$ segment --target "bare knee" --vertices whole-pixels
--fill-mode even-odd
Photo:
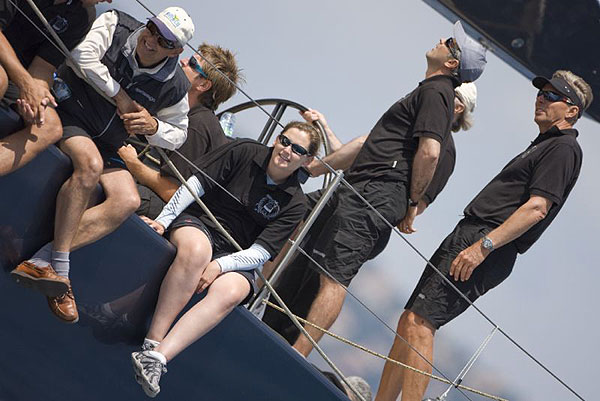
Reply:
[[[4,93],[5,94],[8,87],[8,77],[6,73],[6,72],[2,66],[0,66],[0,98],[4,97]]]
[[[51,108],[46,109],[45,123],[42,128],[39,129],[40,133],[38,136],[40,140],[44,142],[45,147],[49,146],[59,141],[62,137],[63,133],[62,124],[59,117],[55,110]]]
[[[225,275],[237,275],[237,277],[230,276],[227,278],[234,278],[234,280],[228,280],[227,283],[221,283],[217,280],[213,285],[212,291],[216,292],[223,311],[227,313],[229,312],[243,301],[247,296],[250,290],[250,285],[245,278],[240,279],[241,277],[238,273],[230,272]]]
[[[187,242],[186,244],[176,244],[177,250],[176,258],[171,267],[171,269],[176,269],[176,270],[192,277],[197,276],[207,265],[210,261],[209,259],[210,255],[207,255],[204,248],[201,244]]]
[[[111,205],[109,209],[111,214],[118,218],[124,219],[135,212],[139,207],[141,202],[140,197],[136,189],[129,189],[118,193],[111,194],[107,200]]]
[[[398,332],[402,334],[406,338],[418,339],[423,340],[432,338],[435,332],[435,328],[425,319],[419,315],[409,310],[405,310],[400,319],[398,325]]]
[[[103,168],[103,163],[102,159],[99,155],[87,154],[79,155],[77,163],[74,163],[74,169],[72,177],[73,180],[76,185],[89,191],[92,191],[99,181]]]

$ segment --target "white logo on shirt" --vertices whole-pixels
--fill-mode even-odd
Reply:
[[[280,210],[280,206],[278,202],[269,195],[266,195],[256,204],[255,211],[260,214],[267,219],[271,219],[275,217],[279,214]]]

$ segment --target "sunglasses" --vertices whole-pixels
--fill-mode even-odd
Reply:
[[[301,156],[308,155],[309,152],[303,147],[300,145],[291,142],[289,138],[283,134],[280,134],[278,137],[280,143],[285,147],[291,146],[292,151],[297,154]]]
[[[543,90],[539,90],[537,94],[537,98],[541,96],[546,100],[550,102],[556,102],[561,101],[567,103],[567,104],[575,106],[575,105],[570,99],[565,96],[551,91]]]
[[[460,49],[458,45],[453,37],[449,37],[444,43],[444,44],[449,50],[453,58],[460,60]]]
[[[208,79],[208,76],[198,61],[194,56],[191,56],[187,64],[199,74],[206,79]]]
[[[146,27],[151,34],[157,38],[158,45],[166,49],[174,49],[179,47],[177,43],[173,41],[166,39],[160,32],[156,24],[151,21],[147,22]]]

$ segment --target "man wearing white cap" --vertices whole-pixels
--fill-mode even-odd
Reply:
[[[464,217],[444,240],[429,261],[438,271],[427,265],[400,318],[397,329],[398,335],[390,351],[390,358],[424,371],[430,372],[433,355],[434,337],[437,330],[463,313],[470,305],[465,298],[473,302],[504,281],[511,273],[518,254],[526,252],[548,227],[560,211],[578,178],[582,162],[582,151],[577,141],[578,131],[572,127],[593,101],[591,87],[571,71],[556,71],[551,78],[535,77],[532,82],[539,91],[536,96],[534,120],[539,129],[539,134],[529,146],[511,160],[475,197],[464,210]],[[428,377],[386,362],[382,375],[376,401],[393,401],[402,391],[402,401],[421,401],[429,381]]]
[[[178,62],[178,56],[194,34],[194,25],[188,14],[181,8],[169,7],[143,24],[127,14],[116,10],[108,11],[97,18],[87,36],[72,52],[80,71],[64,65],[59,70],[60,81],[54,85],[59,105],[57,110],[63,125],[63,136],[59,147],[72,159],[74,172],[59,191],[57,201],[54,240],[43,247],[31,259],[20,264],[10,275],[17,281],[31,286],[46,295],[51,311],[64,322],[73,323],[79,319],[69,276],[69,252],[95,241],[116,229],[139,205],[139,196],[133,179],[116,151],[130,135],[144,135],[150,144],[173,150],[185,142],[189,108],[187,94],[190,83]],[[91,194],[99,181],[102,186],[106,197],[105,201],[86,210]],[[113,99],[116,106],[99,94],[96,90]],[[90,80],[98,89],[91,87]],[[81,71],[87,78],[81,77]]]
[[[462,82],[475,81],[483,72],[485,64],[485,49],[480,44],[465,36],[461,24],[455,25],[455,38],[441,39],[437,45],[426,53],[427,67],[424,80],[410,93],[392,105],[375,125],[346,175],[346,180],[390,223],[396,225],[403,221],[407,229],[412,230],[412,223],[418,212],[418,206],[433,177],[441,153],[450,136],[454,109],[454,89]],[[391,230],[378,214],[365,206],[363,200],[343,185],[332,198],[331,204],[336,206],[329,212],[320,215],[323,230],[317,236],[311,256],[329,274],[321,274],[319,290],[307,313],[307,320],[327,329],[334,323],[341,310],[345,296],[344,286],[348,286],[366,261],[374,258],[383,250],[389,239]],[[306,357],[312,350],[312,343],[302,334],[292,346]],[[307,331],[317,342],[322,336],[322,332],[307,326]]]

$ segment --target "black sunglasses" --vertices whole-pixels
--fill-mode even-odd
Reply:
[[[303,147],[300,145],[291,142],[289,138],[283,134],[280,134],[278,137],[280,143],[285,147],[291,146],[292,151],[297,154],[301,156],[308,155],[309,152]]]
[[[156,37],[157,39],[158,44],[162,47],[168,49],[174,49],[178,47],[177,43],[173,41],[166,39],[160,32],[158,28],[154,22],[150,21],[146,24],[146,27],[152,35]]]
[[[454,59],[460,60],[460,49],[458,45],[453,37],[449,37],[444,43],[444,44],[449,50]]]
[[[537,94],[537,97],[541,96],[546,100],[550,102],[556,102],[561,101],[567,103],[567,104],[575,106],[575,105],[570,99],[565,96],[551,91],[543,90],[539,90]]]
[[[187,64],[199,74],[206,79],[208,79],[208,77],[206,73],[198,61],[194,56],[191,56]]]

